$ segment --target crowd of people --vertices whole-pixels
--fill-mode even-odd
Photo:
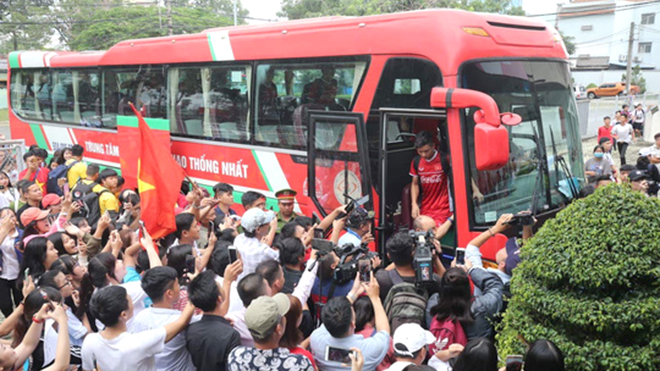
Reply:
[[[598,130],[598,144],[593,149],[593,157],[585,161],[585,175],[590,185],[583,189],[583,196],[591,193],[597,188],[611,182],[630,183],[633,190],[638,191],[653,197],[657,197],[660,190],[660,132],[654,135],[654,144],[639,151],[635,164],[627,164],[626,159],[626,153],[629,145],[639,139],[643,133],[645,117],[645,112],[641,103],[636,103],[634,111],[630,112],[627,105],[623,105],[621,110],[616,110],[613,124],[611,117],[607,116],[603,118],[604,124]],[[621,167],[617,168],[612,156],[618,150]]]
[[[140,194],[126,187],[117,172],[85,161],[83,147],[77,145],[56,152],[48,164],[46,151],[33,145],[25,155],[26,168],[13,186],[8,175],[0,172],[0,239],[1,243],[0,306],[5,318],[0,325],[0,336],[11,335],[11,341],[0,341],[0,369],[7,370],[161,371],[210,370],[456,370],[496,370],[506,358],[506,370],[564,370],[563,353],[549,340],[534,341],[525,355],[498,354],[494,344],[495,326],[510,296],[509,282],[520,259],[520,249],[532,235],[533,217],[527,218],[521,239],[511,238],[496,255],[496,266],[485,266],[480,248],[491,238],[509,228],[514,215],[503,214],[495,225],[475,238],[450,261],[443,261],[440,240],[454,225],[447,192],[447,170],[429,135],[423,134],[415,144],[420,156],[410,165],[416,192],[413,230],[395,233],[388,239],[382,257],[371,251],[373,213],[353,204],[340,206],[315,224],[312,218],[295,213],[295,190],[277,191],[279,213],[266,209],[266,196],[250,190],[241,195],[242,216],[234,208],[234,187],[220,182],[210,190],[184,181],[176,208],[176,231],[155,242],[141,223]]]

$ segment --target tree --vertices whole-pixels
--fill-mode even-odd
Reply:
[[[499,328],[498,349],[500,354],[524,354],[526,345],[538,339],[550,339],[561,349],[566,358],[566,369],[580,371],[619,371],[660,370],[660,284],[660,200],[647,197],[625,185],[612,184],[598,190],[591,196],[574,202],[543,226],[534,238],[525,245],[521,252],[521,262],[515,270],[511,283],[512,297]]]
[[[121,40],[164,36],[168,34],[165,11],[155,6],[146,7],[142,6],[118,6],[100,10],[93,14],[87,23],[74,23],[71,32],[71,37],[67,43],[72,50],[97,50],[108,49]],[[205,29],[232,25],[233,21],[227,16],[217,14],[204,8],[174,7],[172,11],[172,21],[175,34],[197,33]]]
[[[525,15],[521,7],[511,7],[509,0],[475,0],[471,1],[463,0],[327,0],[323,1],[313,0],[282,0],[282,11],[279,16],[295,19],[335,15],[354,16],[359,16],[434,8],[452,8],[480,12],[498,13],[516,15]]]
[[[559,29],[559,33],[561,37],[566,48],[567,52],[570,56],[574,54],[576,50],[576,46],[574,41],[575,37],[566,35],[560,30]]]
[[[640,65],[636,65],[632,67],[631,80],[631,84],[639,86],[640,90],[640,94],[642,94],[646,92],[646,81],[642,74],[642,71]],[[621,75],[623,76],[621,81],[625,83],[627,78],[626,74]]]
[[[0,7],[0,44],[0,54],[6,54],[11,51],[16,50],[40,49],[47,43],[52,29],[48,26],[47,17],[52,0],[5,0]]]

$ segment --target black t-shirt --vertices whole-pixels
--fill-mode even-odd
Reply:
[[[380,286],[380,293],[381,301],[384,303],[388,293],[393,286],[395,285],[392,281],[387,270],[381,269],[376,272],[375,277],[378,282]],[[427,287],[427,292],[429,297],[433,294],[439,292],[440,282],[442,278],[435,274],[433,274],[436,285],[434,285]],[[415,276],[401,276],[395,268],[392,273],[398,276],[406,283],[415,284]]]
[[[293,270],[288,268],[289,267],[283,266],[283,271],[285,282],[281,291],[282,293],[287,294],[291,294],[294,290],[298,283],[303,273],[302,271]]]
[[[240,345],[240,335],[223,317],[211,315],[204,315],[199,321],[189,325],[185,333],[186,341],[186,347],[191,355],[192,361],[198,371],[223,371],[227,369],[227,359],[230,352],[235,348]]]

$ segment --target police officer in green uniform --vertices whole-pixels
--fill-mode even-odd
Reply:
[[[296,197],[297,192],[291,189],[284,189],[276,192],[275,195],[278,200],[279,211],[277,214],[278,223],[278,227],[277,232],[279,233],[284,225],[289,222],[295,219],[299,215],[294,212],[295,195]]]

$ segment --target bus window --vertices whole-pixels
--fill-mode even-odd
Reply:
[[[259,65],[257,69],[256,140],[264,145],[300,149],[306,148],[308,110],[343,111],[350,111],[366,68],[366,61],[338,62],[323,61],[323,62],[268,64]]]
[[[51,87],[50,80],[50,76],[46,70],[13,70],[11,78],[11,104],[14,111],[20,117],[31,119],[50,119],[51,108],[50,93]]]
[[[102,127],[117,127],[116,115],[135,116],[128,102],[134,104],[144,118],[167,118],[167,93],[165,84],[164,67],[158,66],[140,66],[132,68],[112,69],[104,71],[103,108]]]
[[[170,68],[169,73],[170,89],[174,98],[170,104],[170,123],[171,133],[192,137],[200,137],[228,141],[249,141],[248,131],[249,109],[249,86],[251,70],[250,66],[224,66],[222,67],[192,67]]]
[[[469,64],[463,68],[462,87],[482,91],[495,99],[501,112],[515,112],[523,118],[519,125],[508,128],[510,145],[509,162],[501,169],[489,171],[479,171],[475,168],[474,147],[474,109],[466,109],[464,113],[467,137],[466,146],[469,150],[470,175],[485,198],[472,204],[473,222],[477,225],[493,224],[502,213],[515,213],[530,209],[539,213],[562,206],[574,197],[570,184],[577,181],[576,177],[582,177],[581,144],[568,66],[564,62],[544,61],[489,61]]]
[[[52,119],[59,122],[78,124],[85,126],[92,126],[96,127],[100,126],[99,92],[100,84],[99,75],[97,71],[81,70],[53,70],[52,73],[53,82],[51,111]],[[44,109],[46,116],[50,109]]]

